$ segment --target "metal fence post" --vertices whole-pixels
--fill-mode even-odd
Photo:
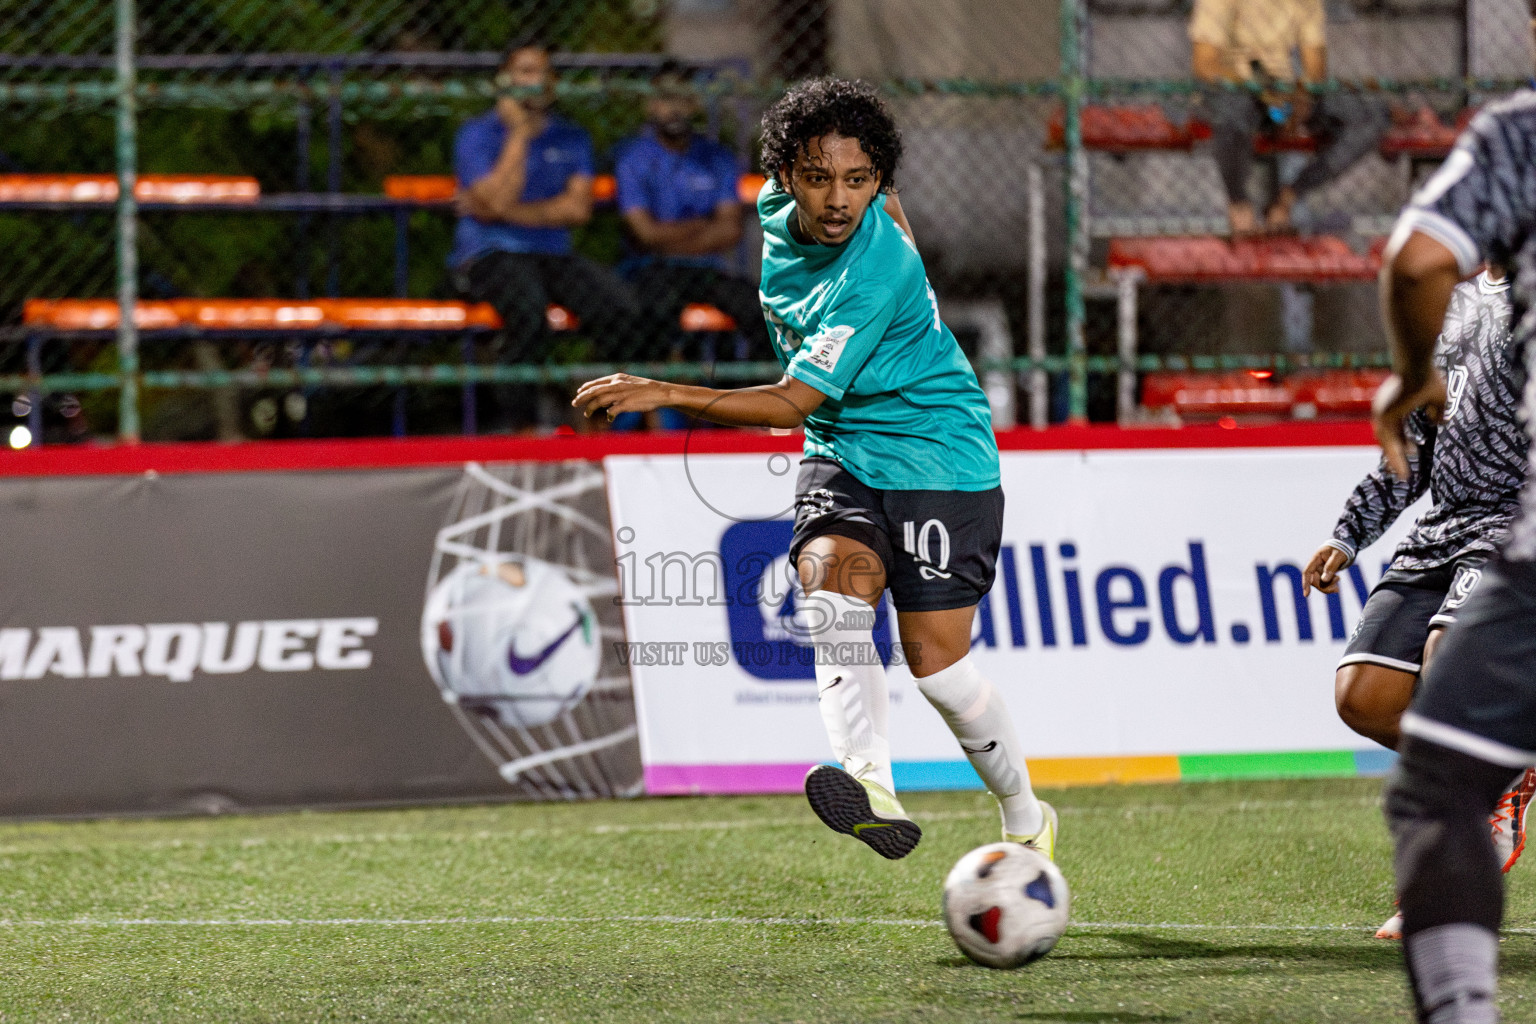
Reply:
[[[116,0],[116,138],[118,187],[117,210],[118,319],[117,338],[120,384],[119,421],[119,441],[135,444],[140,439],[138,338],[135,315],[137,293],[136,182],[137,142],[136,137],[135,0]]]
[[[1045,316],[1047,253],[1045,215],[1044,176],[1040,164],[1032,163],[1027,169],[1029,215],[1028,274],[1028,317],[1027,324],[1028,354],[1031,359],[1042,360],[1046,355],[1046,323]],[[1045,429],[1049,421],[1049,382],[1046,370],[1037,367],[1029,372],[1030,422],[1034,429]]]
[[[1064,149],[1066,168],[1065,220],[1068,248],[1065,270],[1065,307],[1066,345],[1069,361],[1069,419],[1073,422],[1087,422],[1087,360],[1083,282],[1088,268],[1089,244],[1086,203],[1088,180],[1087,157],[1082,143],[1081,114],[1085,85],[1081,38],[1082,12],[1081,0],[1062,0],[1060,13],[1061,67],[1065,116]]]

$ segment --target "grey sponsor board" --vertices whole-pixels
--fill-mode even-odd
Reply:
[[[203,812],[300,806],[608,795],[633,790],[640,776],[628,680],[606,670],[618,618],[603,571],[608,514],[599,467],[585,463],[526,466],[2,479],[0,487],[0,814],[28,816]],[[558,521],[578,513],[590,527],[582,537],[543,528],[551,514]]]

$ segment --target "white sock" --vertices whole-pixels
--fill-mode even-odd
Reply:
[[[825,590],[804,597],[799,617],[817,651],[815,670],[821,715],[835,756],[847,771],[870,779],[894,794],[890,756],[888,686],[884,667],[873,641],[874,606],[857,598]]]
[[[1485,928],[1471,923],[1454,923],[1427,929],[1409,936],[1405,944],[1413,981],[1429,1024],[1496,1024],[1499,1019],[1496,1000],[1498,936]]]
[[[1029,836],[1037,834],[1044,825],[1043,811],[1030,786],[1028,772],[1016,730],[1000,693],[968,656],[932,675],[917,680],[918,688],[940,713],[985,784],[1000,804],[1005,832],[1012,835]]]

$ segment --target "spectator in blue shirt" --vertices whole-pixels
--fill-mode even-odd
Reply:
[[[617,199],[635,253],[624,264],[643,302],[650,343],[649,358],[665,357],[676,345],[679,313],[690,303],[711,304],[731,317],[759,359],[768,354],[768,339],[755,282],[727,270],[725,257],[742,239],[743,206],[737,193],[742,164],[731,150],[694,132],[699,105],[691,83],[671,61],[658,70],[647,105],[648,124],[641,134],[621,145],[616,159]]]
[[[629,287],[614,274],[571,251],[571,229],[587,222],[592,214],[593,146],[584,129],[551,111],[554,80],[548,47],[541,41],[524,38],[511,47],[496,80],[499,87],[542,88],[537,95],[499,97],[494,109],[462,124],[454,145],[454,169],[459,189],[456,204],[459,215],[450,261],[456,286],[471,300],[491,303],[502,318],[509,347],[504,354],[514,361],[543,359],[549,349],[546,308],[552,301],[570,309],[581,322],[581,330],[605,352],[634,327],[639,308]]]

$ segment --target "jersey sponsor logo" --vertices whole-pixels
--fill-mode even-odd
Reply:
[[[1447,403],[1443,415],[1446,420],[1453,418],[1467,389],[1469,378],[1469,370],[1463,365],[1458,365],[1451,369],[1446,379]]]
[[[0,680],[39,679],[49,675],[67,678],[121,678],[162,677],[175,682],[188,682],[198,673],[221,676],[258,670],[269,673],[367,669],[372,665],[372,652],[365,648],[365,638],[377,635],[380,620],[370,617],[229,622],[134,624],[76,627],[0,628]]]
[[[805,341],[809,351],[808,362],[829,373],[834,371],[846,344],[854,334],[854,329],[845,325],[825,329]]]
[[[939,519],[928,519],[919,529],[914,521],[904,521],[903,526],[903,548],[920,563],[919,572],[925,580],[948,579],[953,575],[947,569],[951,551],[951,543],[947,528]]]

